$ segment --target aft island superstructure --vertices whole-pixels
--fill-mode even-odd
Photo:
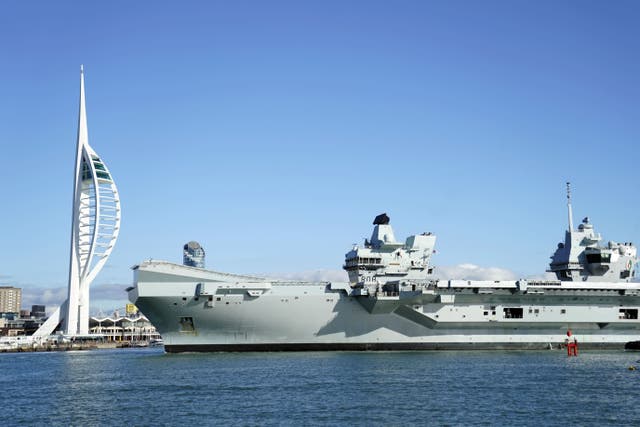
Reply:
[[[638,249],[630,243],[609,242],[603,246],[588,217],[574,230],[569,199],[569,229],[552,257],[549,271],[555,273],[557,280],[476,281],[435,279],[430,262],[437,238],[431,233],[412,235],[403,242],[396,241],[388,216],[384,214],[375,217],[372,237],[346,254],[344,267],[350,279],[346,283],[276,281],[263,278],[222,273],[160,261],[146,261],[134,267],[134,285],[129,290],[129,298],[151,321],[161,334],[168,352],[199,351],[362,350],[549,348],[562,344],[568,328],[579,338],[581,347],[623,347],[626,342],[639,339],[640,284],[633,282]]]

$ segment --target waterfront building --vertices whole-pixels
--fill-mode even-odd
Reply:
[[[11,316],[0,319],[0,336],[20,336],[31,335],[43,324],[44,320],[43,318],[38,319],[20,316]]]
[[[0,313],[19,313],[20,311],[22,293],[22,289],[14,287],[6,286],[2,286],[0,289]]]
[[[205,253],[204,249],[197,241],[191,241],[184,245],[183,250],[183,265],[200,268],[205,268]]]
[[[117,310],[110,316],[96,316],[90,318],[90,330],[91,334],[103,335],[106,342],[114,342],[119,343],[123,342],[140,343],[147,343],[152,340],[156,340],[161,338],[155,328],[146,317],[139,312],[137,312],[121,316]]]
[[[0,314],[0,336],[6,336],[13,337],[25,335],[32,335],[45,321],[45,305],[33,305],[31,311],[25,309],[18,312],[9,312]],[[42,310],[38,311],[40,307]]]
[[[64,334],[71,336],[84,335],[89,334],[89,292],[90,284],[105,264],[116,242],[119,232],[121,215],[119,194],[107,166],[89,144],[85,100],[84,72],[81,66],[80,83],[80,99],[74,184],[72,210],[72,226],[70,242],[70,254],[67,299],[33,335],[42,337],[50,335],[62,324]]]
[[[32,305],[30,316],[36,318],[44,318],[46,315],[46,309],[45,305]]]

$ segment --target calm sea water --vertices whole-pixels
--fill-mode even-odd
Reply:
[[[86,352],[0,354],[3,425],[149,425],[436,425],[640,425],[640,371],[629,371],[630,364],[640,367],[640,353],[608,352],[583,352],[578,358],[569,358],[561,351],[524,352],[353,352],[196,354],[168,355],[157,349],[124,349]]]

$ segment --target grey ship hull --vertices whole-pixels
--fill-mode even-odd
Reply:
[[[149,261],[135,267],[135,285],[129,289],[129,298],[151,321],[163,337],[167,352],[200,351],[409,350],[456,349],[536,349],[561,347],[569,327],[579,340],[581,348],[623,348],[625,343],[640,339],[640,322],[637,315],[640,304],[640,291],[636,284],[614,285],[603,284],[586,289],[542,285],[524,290],[509,282],[441,284],[392,295],[360,295],[347,284],[288,282],[275,282],[253,277],[225,274],[163,262]]]

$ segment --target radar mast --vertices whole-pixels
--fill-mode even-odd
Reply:
[[[571,186],[570,182],[566,182],[567,192],[567,200],[568,216],[568,220],[569,232],[573,231],[572,209],[571,200]]]

